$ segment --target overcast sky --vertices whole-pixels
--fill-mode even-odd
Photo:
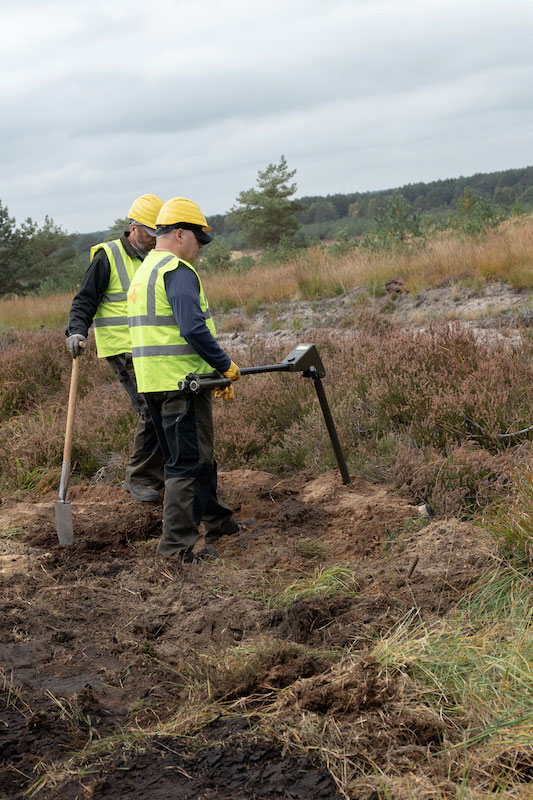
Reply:
[[[104,229],[125,215],[133,198],[149,191],[165,199],[178,195],[193,198],[206,214],[226,213],[240,191],[255,185],[258,171],[285,155],[291,169],[296,168],[297,196],[370,190],[533,164],[533,0],[197,0],[45,0],[0,0],[1,20],[0,199],[19,223],[28,216],[42,223],[45,213],[70,232]]]

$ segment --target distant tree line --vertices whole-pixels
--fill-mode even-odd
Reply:
[[[468,177],[453,178],[424,183],[407,184],[395,189],[357,193],[302,197],[301,201],[308,209],[298,218],[302,224],[319,220],[307,219],[306,215],[315,204],[323,209],[325,201],[335,210],[337,217],[365,216],[374,218],[378,210],[385,207],[389,198],[394,195],[401,195],[416,211],[425,212],[445,211],[456,207],[466,188],[500,206],[510,208],[516,203],[529,207],[533,206],[533,166],[524,168],[488,173],[478,173]]]
[[[364,236],[372,231],[391,203],[401,198],[413,214],[421,216],[431,214],[435,221],[450,221],[450,215],[455,216],[466,193],[470,193],[477,203],[476,214],[480,214],[480,204],[485,204],[484,214],[488,214],[487,203],[502,214],[516,210],[530,211],[533,207],[533,167],[522,168],[423,183],[408,184],[395,189],[322,196],[305,196],[296,201],[300,208],[294,208],[294,220],[297,224],[297,229],[293,229],[293,240],[296,245],[305,245],[313,241],[341,236]],[[235,214],[235,206],[229,213],[209,216],[209,225],[234,249],[259,246],[242,224],[243,217]],[[238,199],[246,199],[246,193],[241,193]]]
[[[373,248],[399,246],[421,239],[437,227],[454,228],[467,235],[476,235],[500,223],[508,214],[533,210],[533,167],[406,185],[393,190],[294,198],[297,186],[293,179],[297,170],[290,170],[283,154],[280,160],[259,171],[256,187],[241,191],[229,213],[209,216],[208,221],[216,235],[215,240],[202,254],[205,269],[246,269],[254,263],[250,256],[233,261],[230,251],[249,247],[265,249],[265,258],[282,260],[295,248],[326,240],[333,240],[338,251],[355,246]],[[47,216],[41,227],[29,218],[18,226],[0,201],[0,295],[75,290],[89,264],[88,253],[91,246],[100,241],[117,237],[127,228],[128,220],[117,218],[108,230],[84,234],[67,234]]]

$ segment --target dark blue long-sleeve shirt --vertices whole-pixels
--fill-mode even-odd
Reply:
[[[206,324],[204,314],[200,307],[199,294],[200,288],[198,278],[190,268],[184,265],[180,265],[175,269],[165,274],[165,287],[168,299],[179,327],[181,335],[212,368],[222,372],[228,371],[231,361],[227,353],[223,350],[211,333]]]

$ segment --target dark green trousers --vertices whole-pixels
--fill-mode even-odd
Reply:
[[[214,456],[214,438],[212,412],[212,395],[210,391],[196,394],[177,392],[147,393],[143,395],[150,412],[165,460],[165,488],[163,522],[163,531],[156,550],[158,555],[169,556],[191,550],[199,536],[198,525],[203,521],[206,531],[206,542],[211,543],[223,535],[234,533],[237,529],[237,524],[232,516],[232,509],[217,499],[217,468]]]
[[[133,451],[126,468],[125,480],[129,483],[146,485],[154,488],[159,491],[163,488],[164,480],[164,458],[148,407],[141,394],[138,393],[131,353],[125,353],[106,358],[129,397],[139,417],[134,439]]]

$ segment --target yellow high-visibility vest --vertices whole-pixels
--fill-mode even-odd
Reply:
[[[139,392],[175,391],[179,380],[184,379],[190,372],[201,373],[213,370],[182,337],[166,293],[164,277],[167,273],[182,265],[192,270],[199,280],[199,302],[208,328],[216,339],[216,331],[200,277],[191,264],[166,251],[151,251],[135,274],[128,292],[128,311],[134,368]]]
[[[127,308],[127,293],[132,279],[142,262],[140,258],[132,258],[126,252],[120,240],[101,243],[91,248],[90,255],[91,261],[100,249],[104,250],[108,258],[110,266],[110,280],[105,292],[98,306],[93,320],[98,357],[107,357],[131,351],[131,343],[128,323]]]

